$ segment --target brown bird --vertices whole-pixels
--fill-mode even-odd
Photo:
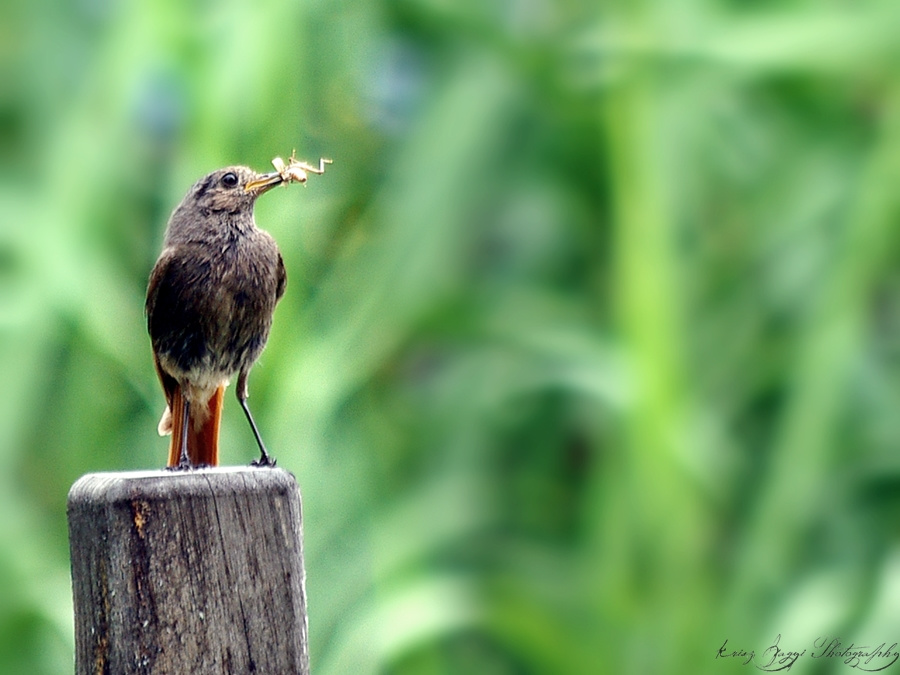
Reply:
[[[218,464],[218,432],[225,387],[236,374],[236,396],[249,422],[261,454],[255,465],[273,466],[276,462],[269,456],[247,403],[247,376],[267,342],[275,306],[285,291],[286,275],[282,258],[273,237],[255,225],[253,210],[257,197],[286,180],[282,172],[259,174],[244,166],[235,166],[218,170],[197,181],[174,211],[168,223],[162,251],[150,275],[145,308],[156,369],[168,404],[158,427],[161,435],[172,434],[167,466],[181,468]]]

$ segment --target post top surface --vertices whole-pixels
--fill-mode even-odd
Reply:
[[[69,491],[68,500],[69,507],[81,502],[106,502],[122,500],[201,496],[228,493],[279,492],[297,490],[297,482],[292,474],[283,469],[241,466],[237,467],[215,467],[195,469],[184,471],[156,470],[92,473],[84,475],[75,482]]]

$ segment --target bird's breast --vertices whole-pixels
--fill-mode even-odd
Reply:
[[[153,336],[161,361],[173,376],[190,381],[231,377],[234,373],[249,369],[261,353],[267,339],[278,297],[280,255],[272,240],[243,237],[231,241],[187,248],[177,253],[177,262],[170,267],[170,277],[164,281],[165,306],[156,308],[168,316],[156,323],[164,328]]]

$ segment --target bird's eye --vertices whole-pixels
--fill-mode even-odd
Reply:
[[[236,187],[239,181],[235,173],[229,172],[224,174],[221,180],[223,186],[230,188]]]

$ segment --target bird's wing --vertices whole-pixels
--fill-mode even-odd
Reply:
[[[162,253],[151,271],[145,304],[145,313],[147,317],[148,329],[153,347],[154,364],[168,403],[171,407],[174,392],[178,385],[176,380],[162,369],[157,351],[157,346],[164,326],[169,321],[162,315],[166,313],[165,308],[160,307],[159,299],[161,291],[164,296],[169,295],[171,286],[170,271],[172,267],[173,253],[171,249],[166,249]]]
[[[281,299],[285,291],[287,278],[286,275],[286,271],[282,257],[279,251],[278,256],[277,276],[276,295],[276,302]]]

